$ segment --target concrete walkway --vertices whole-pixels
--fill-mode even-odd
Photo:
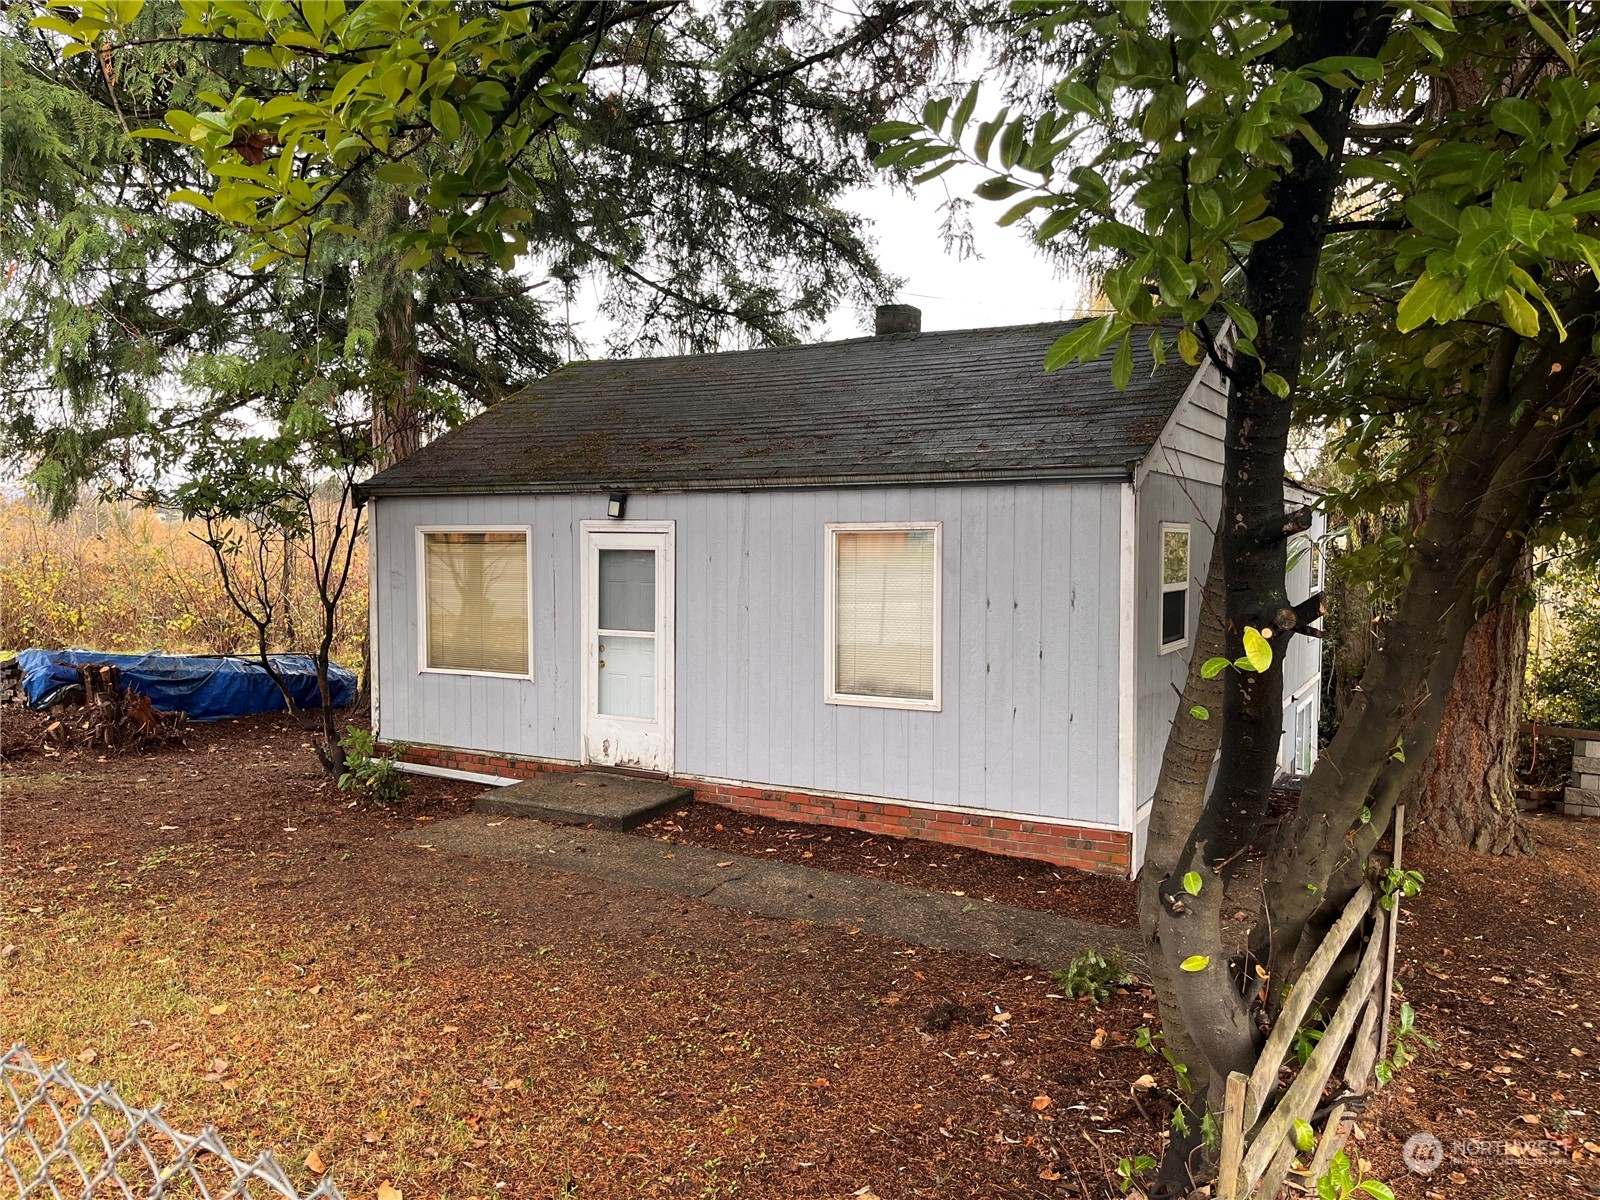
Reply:
[[[974,899],[683,844],[674,845],[628,834],[553,825],[525,818],[476,814],[417,828],[400,836],[401,840],[443,851],[511,860],[552,871],[586,874],[621,884],[654,889],[761,916],[846,925],[914,945],[984,954],[1064,969],[1079,949],[1116,950],[1133,959],[1140,949],[1137,933]]]

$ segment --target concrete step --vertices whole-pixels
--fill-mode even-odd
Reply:
[[[631,829],[693,799],[690,789],[662,781],[596,771],[544,773],[507,787],[498,787],[480,794],[474,805],[479,813],[527,817],[552,823],[578,825],[618,831]]]

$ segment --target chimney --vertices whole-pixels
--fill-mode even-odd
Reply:
[[[921,325],[921,310],[915,306],[904,304],[881,304],[876,307],[875,318],[875,332],[877,336],[920,333]]]

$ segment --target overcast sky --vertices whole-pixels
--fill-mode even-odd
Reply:
[[[1081,291],[1074,280],[1061,278],[1019,227],[1000,229],[994,223],[1007,206],[978,200],[968,212],[977,257],[961,258],[953,249],[947,254],[941,232],[944,216],[941,206],[948,195],[970,195],[970,186],[983,176],[954,171],[907,194],[883,188],[861,189],[851,197],[850,207],[872,221],[881,260],[888,273],[905,280],[896,299],[921,308],[925,330],[944,330],[1029,323],[1069,318],[1078,312]],[[829,321],[826,336],[829,340],[872,332],[862,316],[851,308],[839,309]]]
[[[896,300],[922,309],[924,330],[945,330],[1033,323],[1077,316],[1081,289],[1075,280],[1060,277],[1019,227],[1000,229],[994,224],[1006,206],[977,200],[969,211],[974,255],[963,257],[953,248],[947,253],[941,231],[946,219],[942,206],[949,196],[967,196],[983,173],[958,169],[909,193],[879,187],[858,189],[847,198],[847,206],[868,219],[885,273],[904,280]],[[575,328],[589,354],[604,353],[606,321],[597,314],[598,294],[592,282],[581,294],[571,313]],[[817,334],[816,340],[838,340],[872,333],[871,315],[851,303],[839,306]]]

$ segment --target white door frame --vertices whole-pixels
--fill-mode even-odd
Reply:
[[[670,775],[674,766],[675,690],[675,522],[663,521],[588,520],[580,522],[581,586],[581,688],[580,741],[582,762],[636,769]],[[595,678],[599,656],[598,618],[599,614],[598,566],[600,549],[648,549],[656,552],[655,721],[598,714],[598,689]],[[613,746],[623,738],[633,742],[623,754],[591,753],[591,744],[604,745],[608,739]]]

